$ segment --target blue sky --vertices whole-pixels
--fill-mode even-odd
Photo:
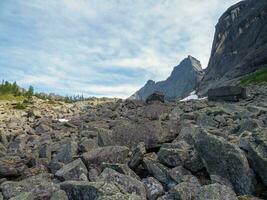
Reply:
[[[98,0],[0,0],[0,78],[11,81],[16,81],[25,88],[32,84],[38,92],[54,92],[62,95],[83,94],[87,96],[127,97],[144,85],[148,79],[159,80],[165,79],[176,65],[184,58],[191,55],[199,59],[204,67],[207,65],[210,53],[216,23],[221,14],[231,5],[238,2],[238,0]]]

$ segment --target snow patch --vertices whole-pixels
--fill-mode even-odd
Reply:
[[[58,119],[59,122],[68,122],[70,120],[64,119]]]
[[[192,100],[203,100],[207,98],[207,97],[200,98],[196,95],[196,91],[192,91],[189,96],[188,96],[185,98],[179,101],[181,101],[182,102]]]

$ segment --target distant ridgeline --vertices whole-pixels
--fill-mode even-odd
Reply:
[[[21,100],[30,99],[34,96],[40,99],[58,101],[63,101],[69,103],[86,100],[83,96],[84,95],[65,96],[66,97],[58,95],[52,93],[48,94],[44,93],[40,93],[34,92],[34,87],[32,86],[29,87],[28,90],[25,89],[19,86],[18,86],[16,82],[12,83],[11,83],[7,81],[2,81],[2,82],[0,85],[0,100]]]

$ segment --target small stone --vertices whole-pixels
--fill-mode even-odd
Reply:
[[[145,179],[142,179],[142,183],[143,182],[146,189],[146,193],[147,199],[152,200],[157,200],[158,197],[164,194],[164,189],[160,182],[156,179],[152,177],[149,177]]]

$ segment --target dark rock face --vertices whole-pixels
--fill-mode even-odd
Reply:
[[[221,87],[208,90],[208,100],[213,101],[223,100],[226,101],[239,101],[240,98],[245,99],[246,97],[246,89],[238,86],[223,86],[225,87]]]
[[[200,84],[199,91],[199,95],[204,95],[207,93],[208,89],[220,86],[231,85],[237,84],[240,77],[266,66],[267,62],[267,0],[245,0],[229,8],[221,17],[216,27],[216,31],[209,63],[204,76]]]
[[[165,96],[166,101],[167,100],[172,100],[186,96],[195,89],[196,89],[197,85],[202,77],[203,76],[202,69],[200,62],[192,56],[188,56],[188,58],[184,59],[179,65],[174,68],[170,76],[164,81],[157,82],[150,80],[146,83],[147,84],[129,98],[132,99],[141,100],[145,101],[147,97],[156,91],[162,92]]]
[[[151,103],[157,101],[164,103],[164,94],[161,92],[155,92],[149,96],[146,100],[146,103]]]

